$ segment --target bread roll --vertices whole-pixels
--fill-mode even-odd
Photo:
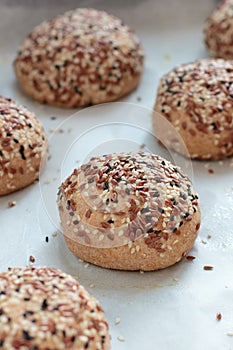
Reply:
[[[40,102],[62,107],[80,107],[113,101],[129,93],[138,85],[143,68],[143,52],[139,40],[128,26],[124,25],[121,20],[104,12],[89,8],[80,8],[66,13],[49,21],[44,22],[37,26],[21,45],[19,52],[14,62],[15,72],[22,90],[31,97]]]
[[[4,195],[22,188],[34,182],[39,176],[39,171],[44,165],[47,159],[48,143],[47,138],[41,124],[34,113],[22,106],[17,104],[12,100],[0,96],[0,195]]]
[[[156,101],[154,109],[165,117],[178,132],[183,139],[191,158],[202,159],[220,159],[233,155],[233,87],[232,83],[233,79],[233,61],[225,61],[221,59],[202,59],[196,61],[178,66],[162,77],[159,84]],[[155,133],[157,125],[155,116],[153,121]],[[178,151],[174,142],[171,147]],[[166,131],[162,137],[166,139]]]
[[[61,185],[58,195],[58,204],[63,232],[67,244],[70,250],[81,259],[106,268],[126,270],[142,270],[147,271],[165,268],[178,262],[193,246],[200,224],[200,214],[197,196],[188,177],[177,167],[166,160],[151,153],[140,152],[138,153],[130,153],[112,154],[93,158],[86,164],[75,170]]]
[[[218,58],[230,59],[231,61],[233,58],[233,0],[226,0],[221,2],[217,7],[210,15],[207,19],[204,28],[204,38],[206,46],[212,56]]]
[[[6,272],[0,274],[0,346],[2,350],[25,349],[42,350],[46,349],[55,350],[62,350],[66,349],[75,350],[82,350],[86,349],[95,350],[110,350],[110,345],[109,340],[108,325],[104,317],[103,311],[98,302],[92,297],[88,293],[73,277],[53,268],[37,267],[28,267],[24,268],[13,268]]]

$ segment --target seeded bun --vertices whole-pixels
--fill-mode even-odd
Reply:
[[[34,113],[31,112],[24,107],[16,104],[13,100],[5,98],[0,96],[0,195],[4,195],[22,188],[30,184],[39,177],[39,168],[45,164],[48,145],[48,141],[41,125]]]
[[[42,350],[46,349],[55,350],[62,350],[66,349],[75,350],[82,350],[86,349],[95,350],[110,350],[108,329],[108,325],[105,320],[103,311],[98,302],[92,297],[88,293],[74,278],[58,270],[50,268],[41,268],[27,267],[25,268],[15,268],[11,269],[7,272],[0,274],[0,346],[2,350],[19,349],[31,349]]]
[[[107,268],[126,270],[142,270],[147,271],[165,268],[178,262],[193,246],[200,224],[200,216],[198,200],[190,181],[182,170],[160,157],[149,153],[139,152],[107,155],[97,158],[93,158],[86,164],[75,170],[60,187],[58,195],[58,203],[62,228],[67,245],[74,254],[86,261]]]
[[[233,87],[232,83],[233,79],[233,61],[225,61],[221,59],[203,59],[191,63],[180,65],[162,77],[158,88],[156,101],[154,109],[165,117],[176,129],[183,139],[192,158],[201,159],[218,159],[227,157],[233,155]],[[154,117],[154,128],[156,131],[156,120]],[[172,143],[170,147],[179,151]]]
[[[233,59],[233,0],[227,0],[221,2],[218,6],[207,19],[204,28],[204,37],[206,46],[212,56],[227,59]]]
[[[21,87],[27,95],[40,102],[63,107],[79,107],[113,101],[127,94],[138,85],[143,68],[143,52],[138,39],[129,27],[123,24],[121,20],[104,12],[89,8],[82,8],[68,12],[50,21],[42,23],[34,29],[21,46],[17,57],[14,62],[15,72]]]

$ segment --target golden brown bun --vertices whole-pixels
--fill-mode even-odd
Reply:
[[[108,327],[103,311],[98,302],[92,297],[88,293],[73,277],[55,269],[42,267],[27,267],[25,268],[14,268],[0,275],[0,337],[1,349],[5,350],[14,349],[60,350],[67,349],[74,350],[95,349],[110,350],[110,345]]]
[[[0,195],[4,195],[22,188],[30,184],[39,177],[40,166],[43,166],[47,159],[47,153],[48,143],[47,138],[41,125],[34,113],[31,112],[24,107],[16,104],[14,101],[0,96]]]
[[[227,59],[233,59],[233,0],[225,0],[220,3],[207,19],[204,28],[204,37],[206,46],[212,56]]]
[[[154,109],[165,117],[175,128],[181,136],[190,154],[191,158],[202,159],[220,159],[233,155],[233,88],[232,84],[233,76],[233,61],[225,61],[221,59],[203,59],[194,62],[181,65],[175,68],[161,78],[157,93],[157,97]],[[153,124],[156,132],[156,117],[154,117]],[[179,151],[173,144],[171,147]]]
[[[124,25],[121,20],[104,12],[89,8],[83,8],[67,12],[63,15],[37,26],[20,47],[20,51],[14,63],[15,72],[21,87],[25,93],[40,102],[63,107],[79,107],[113,101],[128,93],[136,87],[139,82],[143,68],[143,52],[138,39],[128,26]]]
[[[92,158],[89,162],[73,172],[60,187],[58,201],[62,229],[68,246],[73,253],[84,260],[103,267],[115,269],[130,270],[142,270],[147,271],[165,268],[178,262],[193,246],[200,224],[200,214],[198,200],[190,181],[184,173],[177,167],[160,157],[149,153],[139,152],[107,155],[99,158]]]

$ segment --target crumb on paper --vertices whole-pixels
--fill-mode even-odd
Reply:
[[[118,325],[121,321],[120,317],[116,317],[115,320],[115,325]]]
[[[9,209],[10,208],[15,206],[16,205],[16,201],[9,201],[8,204]]]
[[[42,183],[46,184],[50,184],[50,180],[46,180]]]
[[[84,266],[84,268],[88,268],[90,264],[88,263],[87,262]]]
[[[233,332],[229,332],[228,331],[227,336],[229,336],[233,337]]]
[[[207,240],[206,242],[203,238],[201,241],[202,244],[206,245],[207,244]]]
[[[47,235],[45,238],[45,242],[48,243],[49,241],[49,237]]]
[[[144,149],[146,146],[144,143],[140,145],[140,150]]]
[[[186,258],[188,261],[194,261],[192,260],[196,259],[196,257],[191,255],[187,255]]]
[[[214,174],[214,170],[210,168],[209,170],[208,168],[208,173],[210,174]]]
[[[35,257],[31,255],[30,255],[29,259],[30,263],[34,263],[35,261]]]
[[[219,322],[222,318],[222,314],[221,313],[217,313],[216,316],[216,318]]]
[[[211,233],[210,235],[209,233],[207,236],[207,239],[211,239],[212,237]]]
[[[90,288],[94,288],[95,286],[94,282],[93,284],[92,282],[89,286]]]
[[[143,99],[139,96],[137,96],[137,101],[141,101]]]
[[[58,234],[57,231],[55,231],[52,233],[52,237],[57,237]]]
[[[121,335],[117,337],[118,340],[122,342],[126,341],[125,340],[125,338]]]
[[[213,266],[209,265],[206,265],[202,267],[204,268],[202,269],[207,270],[213,270]]]
[[[169,54],[165,54],[163,57],[164,60],[168,62],[171,61],[171,56]]]
[[[85,261],[79,258],[79,260],[78,258],[79,262],[83,263]]]
[[[178,282],[180,280],[176,277],[173,277],[173,281]]]
[[[144,271],[142,270],[140,270],[140,274],[144,274]]]
[[[64,133],[64,130],[60,128],[58,129],[51,129],[50,128],[49,133],[56,134],[60,134]]]

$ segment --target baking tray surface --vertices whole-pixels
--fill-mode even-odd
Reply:
[[[233,350],[233,316],[232,307],[233,285],[233,186],[232,181],[233,159],[216,162],[184,162],[182,165],[189,174],[200,197],[202,216],[202,223],[199,236],[190,254],[196,257],[194,261],[183,260],[174,266],[162,271],[148,273],[109,271],[81,262],[68,251],[62,235],[59,230],[55,194],[58,184],[71,172],[73,167],[88,159],[91,155],[119,151],[141,149],[167,153],[151,141],[151,116],[149,112],[153,106],[160,76],[178,64],[207,56],[202,40],[202,29],[204,20],[216,5],[216,1],[211,0],[201,1],[174,0],[154,1],[78,1],[22,1],[4,0],[0,4],[0,94],[13,98],[34,111],[44,126],[50,140],[50,150],[51,156],[41,181],[13,194],[0,198],[0,271],[6,270],[8,266],[24,266],[29,263],[30,254],[35,257],[35,264],[53,266],[78,277],[80,282],[100,301],[104,308],[109,322],[113,350],[169,349],[190,350],[222,349]],[[104,9],[120,17],[135,30],[141,39],[146,53],[145,70],[140,86],[133,93],[121,100],[119,107],[123,109],[118,120],[114,114],[118,109],[116,102],[107,114],[80,114],[75,110],[66,110],[42,105],[26,97],[18,88],[12,68],[12,63],[20,43],[33,27],[46,18],[50,18],[79,5]],[[144,119],[132,116],[128,111],[129,106],[145,110]],[[9,201],[16,201],[16,205],[11,208],[7,207]],[[214,268],[209,271],[202,269],[206,265],[210,265]],[[216,320],[216,313],[222,313],[221,321]],[[120,323],[115,324],[116,318],[120,318]]]

